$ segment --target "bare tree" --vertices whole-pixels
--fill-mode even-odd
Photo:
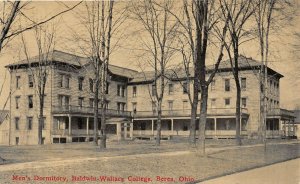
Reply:
[[[38,99],[39,107],[38,105],[39,110],[38,119],[39,119],[38,124],[38,143],[39,145],[43,144],[42,139],[42,132],[44,124],[44,106],[46,93],[45,88],[46,90],[46,84],[51,70],[52,60],[52,55],[54,48],[55,44],[54,39],[54,31],[48,31],[49,29],[45,29],[41,26],[39,26],[34,28],[34,32],[35,40],[38,54],[35,58],[30,57],[30,52],[28,49],[27,43],[23,34],[22,35],[22,43],[24,54],[26,58],[28,65],[30,73],[31,79],[33,82],[33,86],[37,95]]]
[[[260,109],[260,120],[259,133],[259,137],[264,144],[264,147],[266,151],[266,132],[267,110],[267,86],[268,82],[267,81],[268,75],[267,68],[268,64],[269,46],[269,38],[270,28],[272,17],[273,12],[276,1],[277,0],[256,0],[258,1],[253,1],[255,10],[256,10],[254,14],[257,26],[257,32],[259,41],[260,51],[261,62],[260,73],[261,92]]]
[[[252,2],[255,10],[254,14],[255,22],[257,27],[256,34],[258,38],[259,42],[260,54],[261,59],[260,76],[261,89],[260,112],[260,124],[258,132],[259,132],[259,138],[264,144],[264,148],[266,152],[266,133],[267,111],[267,96],[268,89],[267,91],[268,77],[268,68],[270,44],[269,38],[272,30],[278,30],[278,27],[274,28],[273,26],[275,23],[282,24],[274,19],[281,19],[285,21],[293,17],[287,12],[288,8],[292,6],[293,2],[282,0],[253,0]]]
[[[246,28],[246,24],[251,16],[253,15],[254,10],[252,6],[251,1],[245,0],[229,0],[231,1],[223,0],[219,0],[220,2],[221,8],[224,16],[228,15],[229,22],[228,25],[230,43],[225,45],[225,46],[228,53],[231,66],[236,86],[236,141],[237,145],[242,145],[240,134],[241,110],[241,88],[239,78],[239,48],[241,44],[249,40],[249,36],[250,32]]]
[[[0,53],[2,50],[4,46],[12,39],[23,32],[26,31],[30,30],[38,26],[46,23],[67,12],[77,7],[77,6],[83,2],[79,2],[75,4],[76,5],[70,7],[66,7],[66,9],[38,22],[34,21],[29,17],[28,17],[24,11],[26,6],[31,2],[12,1],[14,2],[8,1],[3,1],[0,5],[0,9],[1,13],[0,18],[0,27],[1,31],[0,36]],[[21,29],[18,25],[16,29],[16,26],[20,21],[24,21],[22,23],[26,22],[26,26],[25,24]]]
[[[152,86],[152,93],[150,96],[153,103],[156,107],[157,117],[157,126],[156,145],[159,146],[161,138],[161,128],[162,104],[164,96],[165,87],[167,82],[166,77],[166,68],[174,53],[172,46],[175,36],[175,31],[178,25],[176,20],[172,20],[172,17],[168,10],[172,9],[173,3],[169,0],[160,1],[144,0],[144,1],[132,4],[132,11],[131,11],[134,15],[134,19],[141,24],[145,33],[141,31],[141,34],[146,34],[148,39],[149,40],[144,41],[143,44],[145,55],[145,59],[149,65],[153,67],[154,71],[154,83]]]
[[[182,28],[182,39],[179,40],[179,49],[183,58],[184,67],[187,79],[190,83],[190,73],[194,72],[194,76],[192,80],[193,86],[193,93],[188,93],[191,105],[190,141],[190,143],[195,144],[196,142],[196,129],[197,107],[199,100],[199,93],[201,94],[200,101],[199,136],[201,143],[201,149],[203,154],[205,154],[205,129],[207,113],[208,87],[214,78],[219,66],[219,64],[222,60],[223,56],[223,50],[225,43],[225,38],[227,30],[228,18],[225,16],[220,16],[220,13],[217,2],[213,0],[199,0],[189,1],[183,0],[183,16],[179,17],[175,12],[171,14],[176,17]],[[216,60],[214,69],[206,80],[208,72],[206,64],[207,52],[209,48],[209,44],[213,45],[213,42],[219,50]],[[213,39],[216,39],[218,43],[214,43]],[[224,22],[219,20],[224,17]],[[190,71],[190,65],[192,65],[192,71]]]
[[[107,1],[98,1],[86,2],[84,3],[85,9],[79,16],[80,22],[84,29],[87,33],[87,35],[83,35],[82,32],[78,33],[74,32],[75,36],[74,35],[75,39],[79,42],[79,46],[83,54],[88,57],[88,58],[93,70],[93,79],[90,84],[93,86],[94,104],[94,144],[98,146],[98,135],[99,109],[101,116],[101,125],[100,129],[101,134],[100,141],[100,148],[105,150],[106,146],[106,95],[107,83],[108,67],[111,53],[119,41],[116,41],[115,45],[111,46],[111,39],[114,33],[115,34],[119,27],[123,22],[124,17],[120,16],[117,18],[113,18],[114,10],[114,0]]]

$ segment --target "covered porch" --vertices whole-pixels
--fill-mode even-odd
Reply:
[[[61,143],[82,142],[90,142],[94,140],[94,119],[92,116],[60,115],[58,116],[53,116],[53,124],[51,134],[52,139],[52,143]],[[132,138],[132,123],[128,119],[124,118],[108,118],[106,121],[106,131],[108,140],[117,140],[119,141],[125,139]],[[99,116],[98,126],[98,130],[97,132],[100,138],[101,120]]]
[[[206,138],[213,138],[217,139],[224,138],[235,138],[236,132],[236,125],[234,117],[208,117],[206,124]],[[190,118],[163,118],[161,124],[161,132],[162,138],[166,138],[168,139],[174,136],[185,136],[185,137],[189,136]],[[155,137],[157,130],[156,119],[152,118],[146,119],[135,119],[133,122],[133,136],[137,138],[147,138],[151,139]],[[246,128],[247,126],[248,117],[245,116],[241,118],[240,127],[241,135],[246,136],[247,134]],[[197,119],[196,124],[196,130],[199,130],[199,119]]]
[[[277,108],[279,109],[272,109],[268,111],[268,113],[266,125],[266,134],[267,138],[294,138],[296,135],[296,129],[294,112],[284,109]]]

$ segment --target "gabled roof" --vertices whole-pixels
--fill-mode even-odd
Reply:
[[[6,118],[9,114],[9,111],[7,110],[0,110],[0,124],[3,123]]]
[[[65,64],[74,66],[77,68],[81,68],[91,63],[87,57],[83,57],[57,50],[53,50],[52,52],[48,53],[49,55],[50,61],[48,62]],[[133,70],[113,65],[109,65],[108,70],[114,74],[122,76],[129,78],[133,78],[133,76],[138,72]],[[18,68],[24,66],[33,65],[38,63],[38,56],[34,56],[28,60],[21,60],[21,61],[5,66],[8,68]]]
[[[259,69],[261,66],[261,62],[255,60],[251,58],[248,58],[244,56],[240,56],[238,62],[240,71],[241,70],[248,70]],[[177,67],[173,69],[167,69],[165,72],[166,77],[174,80],[183,79],[187,78],[187,73],[185,69],[183,68]],[[131,83],[139,83],[152,82],[154,79],[154,71],[149,71],[145,72],[138,72],[130,82]],[[221,61],[219,66],[218,68],[218,72],[227,71],[232,71],[231,67],[230,60],[224,60],[226,61]],[[271,74],[280,78],[284,76],[268,67],[268,71],[270,75]],[[214,65],[210,65],[208,66],[207,67],[207,72],[210,73],[214,71],[215,66]],[[193,77],[194,76],[194,72],[193,67],[188,68],[189,73],[189,77]]]

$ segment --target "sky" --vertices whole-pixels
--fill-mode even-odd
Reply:
[[[300,31],[299,1],[295,1],[296,12],[294,18],[287,24],[283,26],[279,25],[279,30],[270,37],[270,58],[269,67],[280,73],[284,76],[280,81],[280,93],[281,107],[289,109],[300,108],[300,55],[299,51],[300,43],[300,36],[296,37],[295,33],[300,35]],[[79,21],[83,8],[82,6],[73,11],[67,13],[51,22],[55,27],[56,42],[55,49],[73,53],[81,54],[78,50],[78,45],[73,37],[75,31],[80,30]],[[138,63],[138,57],[136,48],[139,48],[138,41],[141,37],[141,35],[130,34],[130,32],[139,26],[129,21],[125,21],[121,28],[123,35],[127,35],[120,40],[120,46],[112,54],[110,62],[112,64],[133,69],[140,71]],[[0,97],[0,107],[1,109],[9,93],[9,76],[8,71],[3,67],[6,65],[17,61],[24,58],[20,49],[20,37],[15,37],[0,55],[0,85],[4,83],[4,87]],[[78,2],[66,2],[68,1],[54,2],[49,1],[43,2],[34,1],[30,3],[25,11],[26,15],[35,21],[42,20],[56,13],[65,9],[65,5],[71,6]],[[257,42],[254,41],[241,45],[240,53],[249,57],[259,60],[258,46]],[[33,35],[30,31],[24,34],[29,46],[29,48],[33,57],[36,50],[33,40]],[[211,53],[216,53],[217,49],[208,51]],[[294,47],[298,44],[298,50]],[[124,6],[116,4],[116,6]],[[81,34],[85,34],[83,30]]]

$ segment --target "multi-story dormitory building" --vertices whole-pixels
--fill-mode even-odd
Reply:
[[[56,143],[93,141],[93,95],[94,87],[91,81],[93,77],[92,67],[88,59],[59,51],[53,51],[46,88],[44,113],[43,138],[45,144]],[[156,115],[155,104],[151,99],[154,77],[154,72],[143,73],[125,68],[110,65],[108,74],[107,101],[107,118],[109,139],[134,138],[152,138],[156,133]],[[10,145],[25,144],[37,144],[38,134],[38,97],[35,91],[35,85],[29,65],[34,69],[37,59],[33,58],[29,61],[22,61],[6,66],[10,70],[11,83],[10,87],[11,93],[10,104],[9,141]],[[228,62],[222,62],[218,72],[209,88],[208,117],[206,135],[211,138],[229,138],[235,136],[235,85]],[[162,133],[163,137],[177,136],[185,136],[189,135],[190,105],[186,91],[193,87],[187,83],[182,70],[180,75],[169,75],[162,107]],[[241,131],[244,137],[256,137],[258,128],[260,107],[259,102],[260,95],[259,74],[260,63],[250,58],[240,57],[240,74],[242,90],[242,111]],[[283,76],[268,67],[269,80],[268,85],[268,112],[267,133],[269,137],[279,137],[293,133],[285,126],[292,122],[294,117],[291,111],[280,109],[280,100],[279,81]]]

